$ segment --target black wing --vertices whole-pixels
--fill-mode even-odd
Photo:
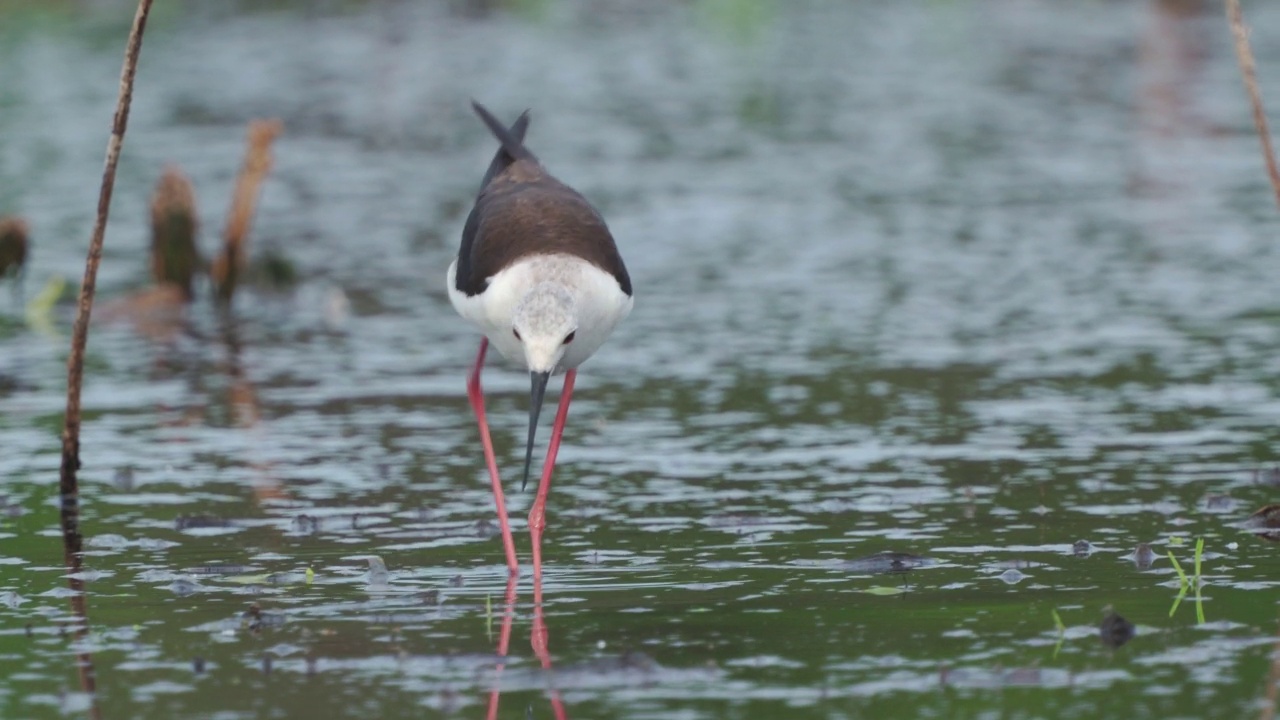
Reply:
[[[493,180],[518,159],[533,158],[532,154],[524,147],[523,142],[530,120],[528,110],[524,111],[508,129],[504,128],[485,107],[473,100],[472,107],[498,139],[501,144],[483,178],[477,196],[477,201],[470,212],[464,226],[458,257],[455,281],[456,288],[469,296],[482,292],[485,284],[485,277],[472,278],[472,254],[478,222],[479,197]]]

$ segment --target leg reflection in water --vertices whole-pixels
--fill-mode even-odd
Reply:
[[[553,669],[550,654],[548,650],[549,632],[544,619],[541,580],[541,574],[534,574],[534,617],[530,640],[531,646],[547,676],[549,683],[553,677]],[[551,705],[556,720],[566,720],[567,718],[559,691],[552,684],[549,688]]]
[[[553,669],[551,657],[548,649],[549,633],[544,617],[543,611],[541,575],[534,575],[534,606],[533,625],[530,637],[531,648],[546,674],[549,684],[548,692],[554,716],[558,720],[568,719],[559,691],[550,685]],[[517,575],[511,574],[507,582],[502,623],[496,652],[499,657],[495,670],[493,685],[489,697],[486,720],[496,720],[498,711],[501,691],[501,678],[508,652],[515,612]]]
[[[498,663],[495,668],[493,686],[490,693],[486,720],[496,720],[500,697],[501,677],[505,663],[505,659],[508,653],[517,596],[516,587],[518,580],[518,574],[512,572],[508,577],[506,589],[502,623],[496,652],[499,657]]]

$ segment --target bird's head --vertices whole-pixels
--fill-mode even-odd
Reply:
[[[512,323],[512,332],[523,348],[525,360],[531,379],[531,403],[529,413],[529,428],[522,491],[527,484],[537,424],[547,383],[552,373],[559,369],[567,348],[575,339],[578,321],[574,295],[562,285],[550,281],[533,286],[516,306]]]

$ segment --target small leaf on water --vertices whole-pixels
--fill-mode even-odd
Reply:
[[[1184,543],[1184,539],[1180,536],[1171,536],[1169,539],[1169,544],[1176,546],[1182,546]]]
[[[864,591],[869,594],[880,596],[890,596],[905,593],[904,589],[898,587],[880,586],[874,586]]]
[[[305,572],[305,583],[309,585],[314,580],[315,573],[312,568],[308,566]]]

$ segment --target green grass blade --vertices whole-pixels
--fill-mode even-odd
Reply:
[[[1168,615],[1171,619],[1175,615],[1176,611],[1187,594],[1187,588],[1184,584],[1175,598]]]
[[[1180,581],[1181,587],[1185,590],[1189,583],[1188,579],[1185,573],[1182,569],[1176,558],[1171,551],[1167,551],[1167,553],[1172,565],[1177,573]]]

